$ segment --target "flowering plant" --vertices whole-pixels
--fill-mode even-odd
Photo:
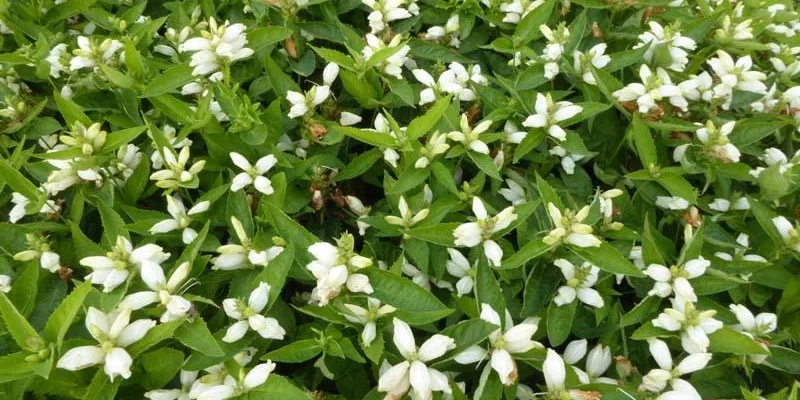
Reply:
[[[0,0],[0,377],[1,398],[204,400],[240,399],[477,400],[696,399],[799,400],[800,387],[800,23],[796,2],[785,0],[167,0]]]

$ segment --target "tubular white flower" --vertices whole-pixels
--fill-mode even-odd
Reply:
[[[491,239],[492,235],[505,229],[513,222],[517,219],[513,206],[507,207],[493,217],[489,216],[482,201],[479,197],[475,196],[472,203],[472,209],[476,218],[476,222],[470,222],[459,225],[453,232],[455,239],[454,244],[457,246],[474,247],[482,243],[486,257],[493,266],[499,266],[503,255],[503,251],[495,241]]]
[[[543,128],[549,136],[559,141],[566,141],[566,133],[563,128],[558,125],[559,122],[565,121],[581,113],[583,109],[579,106],[567,101],[562,101],[554,102],[550,94],[544,95],[537,93],[537,99],[535,105],[536,114],[530,116],[521,124],[526,127]]]
[[[223,301],[223,307],[226,314],[237,322],[230,326],[222,340],[228,343],[232,343],[241,339],[250,328],[262,337],[266,339],[273,339],[282,340],[286,332],[280,325],[277,319],[265,317],[260,314],[264,309],[268,302],[270,287],[266,282],[262,282],[251,292],[246,304],[242,299],[227,299]]]
[[[312,300],[323,306],[340,293],[345,285],[350,292],[371,294],[373,290],[366,275],[361,274],[357,271],[373,264],[371,259],[356,254],[353,249],[354,243],[354,237],[348,233],[337,239],[337,247],[325,242],[315,243],[307,249],[315,258],[305,266],[317,280],[317,284],[312,293]]]
[[[460,131],[454,131],[447,134],[448,138],[462,144],[467,149],[479,153],[488,155],[490,151],[487,145],[480,139],[480,135],[488,130],[492,124],[492,120],[487,120],[480,123],[473,128],[469,127],[469,120],[466,114],[462,114],[460,121]]]
[[[553,300],[556,305],[561,306],[572,303],[576,297],[585,304],[598,308],[602,308],[605,303],[598,292],[592,288],[598,279],[599,269],[590,263],[584,262],[581,266],[577,267],[570,262],[564,259],[556,259],[554,263],[561,271],[566,280],[566,285],[559,287],[557,296]]]
[[[178,46],[178,52],[192,52],[190,65],[193,69],[192,74],[196,76],[204,76],[219,71],[222,65],[229,64],[241,59],[249,57],[255,52],[251,49],[246,47],[247,39],[244,33],[246,27],[240,23],[230,25],[227,21],[219,27],[215,18],[208,18],[208,30],[201,32],[202,36],[189,39]]]
[[[155,326],[156,322],[152,320],[137,320],[131,324],[130,319],[131,309],[123,309],[106,314],[93,307],[89,307],[85,321],[87,329],[91,335],[99,344],[98,346],[83,346],[70,349],[58,360],[56,367],[73,371],[100,364],[104,365],[104,371],[112,382],[118,375],[125,379],[131,376],[130,368],[133,360],[124,348],[143,338],[149,330]]]
[[[378,383],[378,391],[387,392],[387,397],[400,398],[411,388],[416,399],[431,399],[432,392],[439,391],[446,393],[451,393],[447,378],[439,371],[428,367],[426,363],[442,356],[445,352],[454,348],[455,344],[452,338],[438,334],[431,337],[417,349],[413,334],[409,326],[403,321],[395,317],[393,341],[396,347],[405,360],[382,373]]]
[[[582,223],[582,221],[588,217],[590,206],[585,206],[576,213],[566,209],[564,214],[552,203],[548,203],[547,208],[548,214],[555,228],[542,240],[547,244],[552,246],[561,243],[565,243],[581,247],[595,247],[600,246],[602,242],[598,238],[592,234],[593,230],[591,226]]]

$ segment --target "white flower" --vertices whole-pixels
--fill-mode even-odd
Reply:
[[[689,353],[705,353],[710,343],[708,335],[723,327],[723,323],[713,318],[716,313],[716,310],[696,311],[694,304],[676,296],[672,301],[672,308],[666,308],[656,319],[652,320],[652,324],[656,327],[675,332],[680,332],[682,347]]]
[[[356,221],[357,226],[359,230],[359,235],[363,236],[367,230],[370,226],[367,222],[363,221],[362,217],[366,217],[370,214],[371,207],[364,206],[360,199],[354,196],[347,196],[345,199],[346,202],[351,211],[358,217]]]
[[[65,57],[67,54],[67,44],[61,43],[53,47],[50,51],[48,55],[45,59],[49,65],[50,76],[54,78],[59,78],[62,71],[63,72],[68,72],[68,63]]]
[[[150,175],[150,179],[156,181],[155,185],[161,188],[172,189],[179,187],[185,187],[192,184],[192,182],[203,169],[206,162],[205,160],[195,161],[187,171],[186,166],[189,161],[190,155],[190,147],[182,147],[176,158],[175,150],[165,147],[161,150],[165,168]]]
[[[655,204],[660,207],[665,209],[672,210],[684,210],[689,207],[690,203],[687,200],[680,197],[666,196],[657,196]]]
[[[737,236],[736,241],[742,248],[736,248],[733,255],[722,252],[716,252],[714,255],[719,258],[728,261],[741,260],[753,262],[767,263],[769,261],[762,256],[757,254],[745,254],[749,247],[749,237],[746,233],[741,233]]]
[[[473,128],[470,128],[469,124],[469,120],[466,114],[462,114],[460,121],[460,131],[454,131],[447,134],[447,137],[452,140],[459,142],[467,149],[483,154],[488,155],[490,151],[487,145],[480,139],[480,135],[488,130],[491,126],[493,122],[489,120],[482,121]]]
[[[231,191],[235,192],[247,186],[252,185],[255,189],[263,194],[268,195],[273,194],[273,188],[269,179],[263,175],[273,168],[277,162],[276,156],[270,154],[261,158],[252,166],[247,159],[239,153],[231,152],[230,157],[235,165],[244,171],[235,176],[231,185]]]
[[[448,67],[448,70],[444,71],[439,77],[437,85],[443,93],[452,94],[461,101],[472,101],[476,99],[476,94],[474,89],[472,89],[472,85],[476,84],[485,85],[489,82],[481,73],[481,69],[479,65],[473,65],[469,71],[461,64],[457,62],[451,62]]]
[[[733,200],[733,202],[727,199],[720,198],[716,198],[709,204],[709,208],[715,211],[724,213],[730,210],[750,210],[749,200],[745,197],[740,197]]]
[[[512,0],[512,1],[500,4],[499,11],[506,13],[502,21],[507,23],[516,24],[529,13],[546,2],[543,0],[536,0],[532,1],[528,0]]]
[[[519,205],[525,203],[527,200],[527,196],[523,187],[516,182],[511,179],[506,179],[505,181],[508,186],[507,188],[502,188],[497,192],[513,205]]]
[[[256,248],[250,240],[241,222],[236,217],[232,216],[231,223],[241,244],[240,245],[232,244],[223,245],[217,248],[217,252],[221,254],[211,260],[213,264],[212,269],[227,270],[233,270],[247,268],[258,265],[266,267],[268,263],[281,254],[284,249],[282,246],[274,245],[266,249]]]
[[[586,361],[586,371],[582,370],[575,365],[587,354],[588,341],[586,339],[570,341],[564,351],[563,360],[570,365],[582,384],[598,383],[615,384],[618,382],[610,378],[601,377],[611,365],[612,359],[610,348],[601,344],[597,344],[588,354]]]
[[[45,237],[33,233],[29,233],[25,235],[27,250],[17,253],[13,255],[14,260],[21,261],[31,261],[38,258],[40,267],[51,272],[56,272],[61,268],[60,255],[53,251],[51,244]]]
[[[414,398],[418,400],[432,400],[432,392],[438,392],[451,393],[448,378],[441,372],[426,365],[426,363],[440,357],[446,352],[454,348],[455,344],[452,338],[439,334],[433,335],[418,348],[409,325],[395,317],[393,341],[405,361],[393,366],[381,374],[378,384],[378,391],[387,393],[386,398],[393,399],[400,399],[412,388]]]
[[[273,339],[282,340],[286,332],[275,318],[265,317],[260,314],[264,309],[268,303],[270,287],[266,282],[261,282],[250,294],[246,304],[242,299],[225,299],[223,302],[223,308],[226,314],[231,318],[237,321],[227,329],[226,333],[222,339],[225,343],[232,343],[239,340],[250,330],[257,332],[260,336],[266,339]]]
[[[355,239],[347,232],[337,242],[337,247],[326,242],[319,242],[309,246],[308,251],[315,258],[305,266],[317,280],[317,284],[312,293],[312,299],[318,302],[320,306],[324,306],[332,299],[338,295],[345,286],[350,292],[371,294],[373,290],[366,275],[356,272],[373,264],[371,259],[356,254],[353,249]]]
[[[323,103],[330,95],[330,87],[326,85],[314,86],[306,92],[304,93],[292,91],[287,91],[286,97],[290,105],[290,110],[288,114],[289,118],[295,118],[304,116],[315,109],[315,107]]]
[[[190,146],[193,142],[187,138],[179,139],[176,129],[169,124],[165,124],[161,130],[165,140],[168,142],[173,149],[178,150]],[[163,159],[159,151],[155,150],[151,156],[152,167],[156,169],[161,169],[163,165]]]
[[[715,97],[720,98],[725,100],[723,108],[727,110],[732,99],[734,89],[757,93],[767,93],[767,87],[762,81],[766,80],[766,76],[763,72],[751,71],[753,64],[751,56],[745,56],[740,58],[734,62],[733,58],[726,52],[718,49],[717,56],[707,62],[721,82],[713,88]]]
[[[800,252],[800,229],[793,227],[790,221],[786,218],[782,216],[779,216],[772,219],[773,224],[783,239],[785,245],[790,249],[796,252]]]
[[[472,210],[476,218],[476,222],[469,222],[461,224],[454,230],[453,234],[455,238],[454,244],[457,246],[474,247],[482,243],[485,256],[493,266],[500,266],[503,252],[498,243],[491,239],[492,235],[505,229],[518,218],[514,211],[514,206],[510,206],[504,209],[493,217],[489,216],[482,201],[479,197],[473,196]]]
[[[20,193],[16,192],[12,192],[12,196],[11,201],[14,205],[9,212],[9,222],[16,223],[26,215],[26,208],[30,203],[30,199],[29,199]],[[49,199],[42,206],[39,211],[39,213],[48,214],[55,214],[60,210],[60,206],[53,200]],[[40,191],[47,193],[45,186],[40,187]]]
[[[0,292],[3,293],[9,293],[12,287],[11,277],[5,274],[0,274]]]
[[[190,391],[193,385],[197,380],[199,371],[184,371],[182,370],[179,375],[179,379],[181,384],[181,389],[160,389],[148,391],[143,395],[150,400],[190,400]]]
[[[721,27],[715,31],[715,35],[718,39],[739,41],[744,40],[750,40],[754,38],[751,25],[753,21],[752,19],[745,20],[739,23],[734,26],[730,15],[725,15],[723,18]]]
[[[377,34],[386,29],[388,22],[410,18],[412,15],[409,11],[402,7],[406,0],[362,0],[362,2],[373,10],[367,17],[372,34]]]
[[[531,339],[538,328],[539,318],[528,318],[518,325],[513,324],[510,314],[506,310],[505,330],[499,328],[489,335],[489,348],[485,349],[477,345],[472,346],[455,357],[455,361],[462,364],[469,364],[481,361],[488,356],[490,360],[490,365],[498,374],[503,385],[509,386],[517,380],[517,367],[512,355],[526,352],[532,349],[544,347],[541,344]],[[501,326],[500,316],[490,305],[483,303],[481,307],[481,319],[497,326]]]
[[[95,346],[90,345],[75,347],[66,352],[57,362],[58,368],[74,371],[100,364],[104,365],[104,371],[112,382],[118,375],[127,380],[131,375],[130,365],[134,362],[125,348],[143,338],[149,330],[155,326],[156,321],[145,319],[130,322],[131,309],[124,309],[106,314],[95,308],[90,306],[86,314],[85,325],[90,334],[99,344]]]
[[[681,89],[673,84],[667,72],[661,68],[657,68],[655,75],[646,64],[642,64],[639,73],[640,79],[642,83],[632,83],[621,89],[613,92],[613,96],[620,102],[637,102],[639,112],[645,114],[659,107],[657,103],[666,97],[672,105],[684,111],[687,110],[688,104],[682,93]]]
[[[339,123],[343,126],[349,126],[354,125],[362,121],[362,116],[346,111],[341,111],[340,116]]]
[[[476,271],[471,267],[469,262],[463,254],[457,250],[452,248],[448,248],[449,258],[446,262],[446,269],[449,274],[459,279],[456,284],[456,291],[458,296],[462,296],[471,293],[473,288]]]
[[[399,49],[386,59],[378,63],[375,67],[384,73],[397,79],[402,79],[402,67],[406,61],[411,47],[406,44],[400,46],[402,35],[395,35],[388,44],[384,42],[372,33],[366,35],[367,46],[362,49],[362,59],[368,62],[376,53],[385,48],[399,47]]]
[[[668,297],[673,294],[687,301],[696,302],[697,298],[691,285],[688,281],[703,275],[711,263],[700,255],[698,258],[687,261],[681,266],[673,266],[670,268],[657,264],[651,264],[642,272],[655,281],[655,285],[648,293],[648,295],[664,298]]]
[[[570,154],[567,150],[560,146],[555,146],[549,150],[549,153],[553,155],[561,158],[560,163],[565,172],[570,175],[574,174],[575,167],[576,165],[576,161],[579,161],[585,157],[581,155]]]
[[[553,300],[557,306],[561,306],[572,303],[576,298],[585,304],[598,308],[604,307],[604,302],[599,293],[591,287],[597,282],[599,271],[597,267],[586,261],[579,267],[564,259],[555,259],[554,263],[561,271],[566,280],[566,285],[559,287],[556,297]]]
[[[573,54],[573,66],[577,74],[580,74],[584,82],[591,85],[596,85],[596,81],[593,73],[592,72],[592,68],[601,69],[608,65],[611,60],[610,56],[605,54],[607,47],[606,43],[601,43],[594,46],[585,53],[576,50]]]
[[[741,154],[737,147],[731,143],[728,137],[735,127],[735,121],[728,122],[717,128],[712,121],[708,120],[704,128],[697,129],[696,134],[697,138],[703,143],[711,157],[718,159],[723,162],[739,162]]]
[[[526,127],[543,128],[549,136],[559,141],[566,141],[566,132],[557,124],[571,118],[581,113],[583,109],[579,106],[567,101],[554,102],[548,92],[546,96],[537,92],[537,99],[535,103],[535,108],[536,114],[531,115],[521,124]]]
[[[435,157],[446,152],[450,146],[446,142],[447,136],[435,131],[428,139],[425,145],[419,149],[421,156],[415,163],[415,168],[426,168]]]
[[[598,238],[592,234],[593,230],[591,226],[582,223],[583,220],[587,218],[590,210],[590,206],[585,206],[575,214],[570,210],[565,210],[564,214],[552,203],[548,203],[547,208],[549,216],[555,228],[543,239],[544,243],[552,246],[563,242],[580,247],[595,247],[600,246],[602,242]]]
[[[277,143],[276,148],[282,152],[293,153],[300,158],[304,158],[308,155],[306,150],[309,146],[309,141],[304,138],[298,140],[294,140],[286,134],[282,134]]]
[[[412,227],[423,220],[428,216],[430,209],[425,208],[414,214],[411,211],[406,201],[404,196],[400,196],[398,204],[398,209],[401,217],[398,217],[393,215],[385,216],[384,218],[386,222],[392,225],[400,226],[407,229]]]
[[[215,18],[208,18],[208,30],[201,32],[202,36],[189,39],[177,47],[180,52],[192,52],[190,65],[193,69],[192,74],[196,76],[204,76],[220,70],[221,66],[249,57],[254,53],[252,49],[245,47],[248,41],[244,33],[246,26],[240,23],[230,25],[227,21],[219,27]]]
[[[191,267],[188,262],[184,262],[174,270],[168,281],[161,266],[153,263],[144,263],[141,268],[141,277],[146,286],[152,290],[138,292],[127,295],[120,303],[120,307],[136,310],[157,302],[166,309],[159,320],[163,323],[173,321],[186,316],[193,305],[183,297],[177,294],[190,271]]]
[[[86,278],[94,284],[102,284],[106,293],[111,291],[126,281],[132,268],[139,270],[144,264],[149,263],[158,265],[169,258],[170,253],[164,253],[162,248],[154,244],[147,244],[134,249],[130,241],[124,237],[119,236],[113,249],[104,256],[92,256],[81,259],[80,264],[93,270]]]
[[[205,212],[210,207],[210,202],[206,201],[199,202],[187,211],[179,197],[167,195],[167,209],[172,218],[160,221],[152,226],[149,230],[150,234],[165,233],[178,229],[182,229],[182,239],[184,244],[190,244],[198,235],[196,231],[190,227],[192,220],[190,216]]]
[[[520,144],[527,136],[527,131],[520,129],[511,119],[505,121],[504,127],[504,131],[507,135],[505,139],[506,142],[514,144]]]
[[[773,313],[760,313],[754,317],[752,312],[744,306],[739,304],[731,304],[729,307],[736,317],[739,323],[731,327],[753,339],[757,339],[756,343],[765,350],[769,350],[768,346],[769,334],[777,329],[777,316]],[[747,357],[757,364],[763,363],[766,359],[768,355],[760,354],[752,354]]]
[[[215,384],[207,385],[203,385],[199,388],[193,387],[190,393],[190,398],[200,400],[222,400],[243,395],[252,390],[264,384],[274,370],[276,366],[272,361],[268,360],[267,362],[257,365],[245,374],[241,369],[238,380],[231,375],[226,374],[222,381]],[[198,382],[206,378],[204,375]]]
[[[453,13],[448,19],[444,26],[433,26],[428,29],[424,37],[425,40],[439,41],[448,37],[449,37],[448,45],[452,47],[458,48],[460,45],[459,31],[460,27],[460,19],[458,13]]]
[[[85,68],[96,67],[99,63],[104,64],[108,64],[112,63],[113,59],[117,52],[123,49],[124,45],[119,41],[115,39],[106,38],[99,46],[86,36],[78,36],[77,41],[78,49],[73,50],[74,57],[70,58],[70,70],[74,71]]]
[[[394,312],[396,309],[390,305],[381,305],[379,300],[372,298],[367,298],[367,304],[368,308],[364,308],[353,304],[343,304],[349,313],[342,314],[351,322],[364,325],[361,335],[361,339],[365,346],[369,346],[376,337],[377,329],[376,321],[380,318]]]
[[[691,354],[682,360],[678,365],[673,367],[673,361],[667,344],[660,339],[650,338],[648,342],[650,351],[659,368],[651,370],[644,376],[639,389],[657,393],[662,392],[669,385],[672,390],[662,394],[659,399],[669,400],[674,399],[701,400],[700,396],[690,383],[679,377],[703,369],[713,357],[711,353],[699,353]]]
[[[564,397],[566,377],[566,369],[564,361],[558,353],[552,349],[547,349],[547,354],[543,364],[542,369],[544,376],[547,390],[551,397],[560,399]]]
[[[678,86],[683,96],[688,100],[697,101],[711,102],[714,96],[713,87],[713,79],[709,73],[704,71],[698,75],[690,75],[689,79],[680,83]]]
[[[565,50],[564,46],[569,39],[570,33],[566,26],[562,23],[554,30],[550,29],[547,25],[540,25],[539,29],[548,42],[544,49],[541,57],[545,61],[544,70],[544,76],[548,79],[553,79],[560,71],[558,63],[560,61]]]
[[[688,55],[687,50],[691,51],[696,49],[696,44],[694,40],[688,37],[682,36],[680,32],[674,30],[671,26],[664,27],[654,20],[649,22],[650,31],[639,34],[639,43],[633,47],[638,48],[644,46],[648,46],[643,58],[649,63],[654,61],[671,70],[680,72],[683,71],[688,63]],[[669,60],[662,60],[655,58],[660,56],[655,52],[662,51],[669,56]]]

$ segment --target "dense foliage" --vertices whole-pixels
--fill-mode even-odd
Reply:
[[[0,0],[0,318],[0,398],[47,398],[188,400],[251,399],[620,399],[798,399],[800,316],[800,135],[800,16],[790,0],[136,0]]]

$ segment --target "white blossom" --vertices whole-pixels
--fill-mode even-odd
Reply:
[[[696,310],[694,304],[679,297],[672,299],[672,308],[667,308],[651,322],[656,327],[675,332],[680,332],[682,346],[685,351],[692,354],[706,352],[710,342],[707,335],[712,333],[723,327],[723,323],[713,318],[716,313],[715,309],[702,311]]]
[[[593,73],[592,72],[592,68],[601,69],[607,66],[611,60],[610,56],[605,54],[607,47],[606,43],[601,43],[594,46],[586,52],[574,51],[573,56],[573,67],[578,74],[580,74],[584,82],[591,85],[596,85],[596,81]]]
[[[141,268],[141,276],[144,283],[150,290],[133,293],[126,296],[120,303],[120,307],[137,310],[157,302],[166,309],[159,320],[163,323],[173,321],[186,316],[189,312],[192,306],[190,302],[178,294],[190,271],[191,266],[188,262],[184,262],[175,269],[167,281],[162,267],[154,263],[144,263]]]
[[[405,360],[391,367],[380,375],[378,386],[378,391],[387,393],[386,399],[400,399],[411,389],[416,400],[432,400],[432,392],[451,393],[448,378],[441,372],[425,364],[440,357],[446,352],[454,348],[455,344],[452,338],[439,334],[433,335],[418,348],[412,332],[408,324],[395,317],[393,341],[401,355]]]
[[[102,364],[106,374],[112,382],[119,376],[126,380],[132,374],[130,369],[133,362],[130,354],[124,349],[144,337],[150,329],[156,325],[156,320],[142,319],[132,322],[130,320],[131,309],[124,309],[106,314],[93,307],[89,307],[86,315],[85,324],[90,334],[99,344],[75,347],[64,353],[58,361],[56,367],[64,369],[74,371]]]
[[[469,120],[466,114],[462,114],[460,121],[460,131],[453,131],[447,134],[448,138],[460,143],[466,148],[475,152],[488,155],[489,153],[489,149],[485,142],[481,140],[480,135],[486,132],[491,126],[494,121],[488,120],[482,121],[473,128],[469,127]]]
[[[692,302],[697,302],[697,297],[689,280],[702,276],[711,264],[709,261],[700,256],[698,258],[686,261],[682,266],[673,266],[669,268],[658,264],[651,264],[642,272],[655,281],[654,287],[648,293],[648,295],[664,298],[668,297],[674,294],[684,300]]]
[[[201,32],[202,36],[189,39],[177,47],[180,52],[192,52],[190,65],[193,69],[192,74],[196,76],[204,76],[219,71],[222,66],[249,57],[255,52],[246,46],[248,42],[245,33],[246,26],[240,23],[230,24],[226,21],[223,25],[219,25],[213,17],[208,19],[208,29]]]
[[[240,154],[235,152],[231,152],[230,157],[234,164],[244,171],[235,176],[231,185],[231,191],[236,192],[247,186],[252,185],[259,192],[266,195],[271,195],[274,191],[269,178],[263,176],[277,164],[277,159],[274,155],[270,154],[261,158],[256,161],[255,165],[252,165],[245,157]]]
[[[231,224],[239,240],[240,244],[229,244],[218,247],[217,251],[220,255],[211,260],[213,264],[212,269],[225,270],[234,270],[259,266],[265,267],[283,251],[284,247],[276,244],[265,249],[261,247],[257,247],[250,239],[241,222],[236,217],[231,216]]]
[[[597,281],[599,272],[598,268],[590,263],[585,261],[581,266],[576,266],[567,260],[563,259],[557,259],[552,263],[560,269],[566,281],[566,284],[558,288],[557,294],[553,300],[557,306],[562,306],[574,302],[576,298],[585,304],[598,308],[604,307],[604,302],[598,291],[592,288]]]
[[[590,206],[585,206],[576,213],[566,209],[563,215],[559,208],[552,203],[548,203],[547,210],[554,227],[543,240],[546,244],[553,246],[562,242],[580,247],[595,247],[600,246],[602,242],[598,238],[592,234],[593,230],[591,226],[585,224],[581,222],[587,218],[590,210]]]
[[[792,226],[791,222],[786,217],[778,216],[771,219],[774,226],[783,239],[785,245],[791,250],[796,252],[800,252],[800,230],[796,227]]]
[[[683,111],[687,110],[688,104],[682,93],[681,89],[677,86],[673,85],[671,79],[665,70],[657,68],[655,75],[646,64],[642,64],[639,71],[639,76],[642,83],[632,83],[621,89],[613,92],[613,96],[620,102],[636,102],[639,112],[645,114],[658,107],[658,103],[663,99],[668,99],[671,105],[675,106]]]
[[[702,400],[699,394],[689,382],[679,377],[705,368],[712,356],[710,353],[697,353],[691,354],[684,358],[677,366],[673,366],[673,361],[667,344],[662,340],[651,338],[648,342],[650,351],[659,368],[651,370],[644,376],[639,389],[657,393],[663,392],[669,385],[671,390],[661,394],[658,399],[669,400],[673,399]]]
[[[479,197],[475,196],[472,203],[472,210],[476,218],[476,222],[469,222],[459,225],[453,232],[456,246],[473,247],[483,243],[483,250],[486,257],[493,266],[500,266],[503,252],[500,246],[491,237],[495,234],[507,228],[513,222],[518,218],[514,211],[514,206],[510,206],[504,209],[494,216],[490,217],[484,206],[483,202]]]
[[[153,234],[170,232],[178,229],[182,229],[182,240],[184,244],[190,244],[199,235],[196,231],[190,227],[192,220],[191,216],[207,211],[210,206],[210,201],[203,201],[199,202],[187,211],[182,201],[176,196],[166,195],[167,205],[167,209],[172,218],[160,221],[152,226],[148,231]]]
[[[638,48],[644,46],[648,46],[643,58],[648,62],[660,61],[657,52],[664,51],[669,57],[662,66],[672,70],[680,72],[683,71],[688,63],[688,55],[687,51],[692,51],[696,49],[696,44],[694,40],[688,37],[682,36],[681,33],[670,26],[664,27],[657,22],[652,20],[648,23],[650,30],[639,35],[639,43],[633,47]]]
[[[395,311],[395,307],[387,304],[381,305],[379,300],[372,298],[367,298],[367,308],[352,304],[343,304],[348,312],[343,314],[350,322],[364,325],[361,335],[361,339],[365,346],[369,346],[377,335],[377,320]]]
[[[562,101],[554,102],[550,94],[544,95],[538,92],[535,104],[535,114],[529,116],[522,124],[524,127],[543,128],[549,136],[559,141],[566,141],[566,133],[559,123],[574,117],[583,111],[582,107],[567,101]]]
[[[315,258],[305,266],[317,280],[317,284],[312,293],[312,300],[318,302],[320,306],[324,306],[341,292],[342,288],[346,287],[350,292],[371,294],[373,289],[367,276],[356,271],[372,265],[372,259],[361,256],[354,252],[354,240],[351,234],[344,234],[337,242],[336,246],[326,242],[319,242],[309,246],[308,251]]]
[[[146,244],[134,249],[130,241],[124,237],[118,235],[114,248],[104,256],[91,256],[82,258],[79,263],[93,271],[85,278],[95,284],[102,284],[105,292],[110,292],[126,281],[132,269],[139,270],[146,264],[154,264],[158,266],[169,258],[170,254],[164,252],[162,248],[154,244]]]
[[[251,292],[246,302],[241,299],[236,299],[230,298],[223,301],[223,308],[226,314],[231,318],[237,321],[228,328],[222,340],[227,343],[232,343],[239,340],[250,330],[257,332],[260,336],[266,339],[273,339],[282,340],[286,332],[275,318],[265,317],[261,313],[265,308],[269,299],[270,286],[265,282],[260,282],[256,288]]]

